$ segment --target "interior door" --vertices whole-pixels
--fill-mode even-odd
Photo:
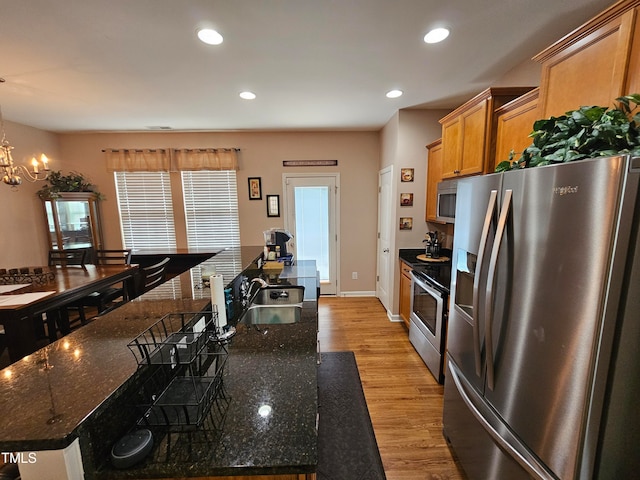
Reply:
[[[320,274],[321,295],[335,295],[338,291],[338,245],[339,241],[337,216],[339,197],[339,175],[295,175],[285,174],[283,178],[284,184],[284,206],[286,213],[285,228],[293,234],[293,238],[290,243],[295,258],[299,260],[315,260]]]
[[[390,311],[389,299],[390,285],[392,284],[391,265],[392,265],[390,252],[393,227],[392,214],[392,189],[393,167],[391,166],[384,169],[379,172],[378,215],[377,269],[376,290],[376,295],[385,308]]]

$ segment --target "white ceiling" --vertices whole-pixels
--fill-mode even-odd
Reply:
[[[426,108],[452,108],[489,85],[611,4],[610,0],[61,0],[0,0],[0,78],[0,105],[7,120],[54,132],[147,130],[162,126],[177,130],[374,129],[382,127],[398,109],[419,106]],[[222,46],[208,46],[199,42],[194,32],[201,26],[212,26],[225,37]],[[439,45],[426,45],[421,39],[430,28],[443,24],[451,28],[451,37]],[[396,88],[405,92],[402,98],[387,100],[386,91]],[[250,102],[239,98],[239,91],[254,91],[258,97]]]

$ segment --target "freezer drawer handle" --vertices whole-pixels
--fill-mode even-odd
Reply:
[[[481,377],[482,373],[481,368],[481,351],[479,327],[479,296],[481,271],[475,272],[473,289],[472,306],[474,314],[473,323],[474,357],[477,377]],[[477,263],[475,263],[480,271],[482,267],[489,234],[489,230],[494,217],[497,200],[497,190],[492,190],[490,194],[488,206],[486,213],[480,241]]]
[[[494,288],[496,273],[497,260],[504,236],[507,220],[511,207],[513,190],[506,190],[501,210],[488,268],[486,293],[485,304],[485,341],[486,353],[487,375],[487,386],[490,390],[494,391],[495,374],[493,352],[493,340],[492,336],[493,314]]]
[[[550,472],[530,454],[526,450],[520,451],[499,433],[496,429],[483,415],[475,405],[473,401],[469,396],[459,376],[457,366],[450,361],[448,363],[450,375],[458,392],[463,400],[465,404],[476,419],[497,444],[501,448],[506,452],[531,475],[538,480],[557,480],[557,477]]]

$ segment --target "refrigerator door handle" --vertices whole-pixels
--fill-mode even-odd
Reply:
[[[461,378],[463,374],[459,371],[457,367],[453,362],[449,361],[448,363],[450,375],[454,383],[455,387],[463,401],[474,417],[481,425],[499,447],[507,453],[534,478],[538,480],[555,480],[558,478],[551,473],[531,454],[524,447],[518,448],[517,439],[512,436],[506,427],[502,429],[505,433],[501,434],[495,426],[483,414],[474,401],[470,396],[475,394],[472,389],[467,390]],[[477,402],[480,404],[484,401],[478,398]]]
[[[481,272],[477,271],[474,276],[472,303],[472,308],[474,313],[473,326],[474,360],[475,359],[476,374],[480,377],[482,373],[481,370],[481,351],[479,327],[479,297]],[[483,264],[485,252],[488,240],[490,226],[494,217],[497,201],[497,190],[491,190],[488,206],[486,213],[481,236],[477,261],[476,266],[480,270]]]
[[[508,215],[511,209],[512,197],[512,190],[508,189],[505,193],[497,228],[488,268],[485,308],[485,339],[487,374],[487,386],[490,390],[494,390],[494,370],[493,347],[492,331],[493,319],[493,311],[494,289],[496,273],[497,260],[504,236]]]

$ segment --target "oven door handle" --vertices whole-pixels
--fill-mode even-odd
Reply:
[[[417,284],[424,290],[432,296],[441,298],[442,296],[440,292],[439,292],[428,284],[423,280],[417,276],[415,274],[413,271],[410,272],[413,281]]]

